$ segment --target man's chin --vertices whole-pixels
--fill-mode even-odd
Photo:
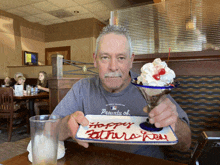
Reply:
[[[120,83],[114,84],[116,83],[105,83],[104,87],[109,91],[112,92],[112,91],[116,91],[120,89],[122,84]]]

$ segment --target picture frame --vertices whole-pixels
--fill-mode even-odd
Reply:
[[[31,66],[32,65],[37,66],[38,64],[38,53],[37,52],[23,51],[22,50],[23,62],[22,60],[23,64],[21,65],[30,65]]]

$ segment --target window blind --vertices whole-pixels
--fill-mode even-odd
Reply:
[[[159,3],[134,7],[112,11],[111,16],[111,20],[115,20],[114,24],[125,26],[127,28],[132,39],[132,43],[133,51],[136,55],[141,54],[166,53],[169,52],[170,47],[172,52],[200,51],[209,49],[213,49],[218,50],[220,46],[219,35],[220,31],[219,27],[220,23],[220,10],[217,9],[220,8],[220,1],[210,0],[167,0],[167,1]]]

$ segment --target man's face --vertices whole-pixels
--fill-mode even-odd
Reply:
[[[129,54],[129,46],[126,37],[122,35],[119,35],[112,33],[105,35],[101,38],[98,51],[96,57],[94,54],[94,66],[98,68],[99,72],[99,76],[101,80],[103,87],[108,91],[113,93],[117,93],[121,91],[126,88],[129,84],[131,79],[129,73],[129,71],[132,67],[132,63],[134,58],[134,54],[130,59]]]

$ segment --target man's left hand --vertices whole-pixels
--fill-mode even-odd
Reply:
[[[170,125],[175,132],[175,125],[178,119],[178,115],[175,104],[172,103],[169,98],[165,98],[162,102],[150,111],[149,114],[150,120],[149,120],[151,124],[155,124],[155,126],[159,128],[162,127],[166,127]],[[148,112],[148,108],[146,107],[144,107],[144,111],[147,112]]]

